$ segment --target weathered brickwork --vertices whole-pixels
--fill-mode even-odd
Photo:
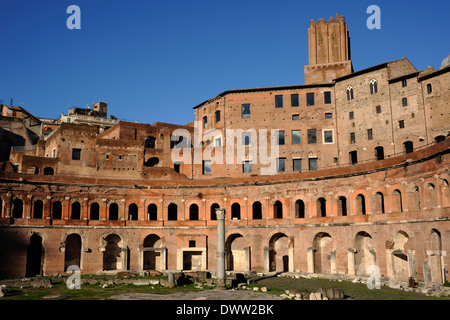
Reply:
[[[356,72],[351,71],[331,77],[329,72],[318,84],[310,82],[316,77],[312,67],[304,85],[227,91],[195,107],[195,124],[180,126],[163,123],[148,124],[120,122],[105,131],[98,126],[63,123],[44,140],[40,140],[34,152],[12,152],[8,162],[2,163],[0,174],[0,277],[64,273],[70,265],[78,265],[84,273],[157,270],[216,270],[216,208],[224,208],[226,216],[226,270],[241,272],[261,272],[282,271],[370,276],[369,266],[378,266],[382,275],[398,281],[406,281],[411,277],[440,284],[444,282],[444,269],[448,269],[450,244],[449,133],[449,68],[418,70],[405,58]],[[285,160],[284,170],[275,174],[263,174],[266,164],[260,162],[261,150],[254,154],[249,152],[250,146],[260,145],[262,129],[268,141],[267,150],[276,145],[279,158]],[[349,52],[337,43],[346,45],[347,29],[342,16],[330,22],[341,30],[339,41],[327,44],[331,50],[342,50],[329,61],[317,60],[310,51],[310,65],[351,62]],[[214,164],[206,172],[204,161],[226,154],[228,144],[235,152],[230,163]],[[252,165],[245,170],[236,153],[243,143],[242,134],[253,129],[256,134],[249,139],[243,158]],[[186,148],[176,148],[172,138],[183,133],[192,137]],[[324,21],[319,21],[314,36],[324,39]],[[174,160],[173,153],[187,156],[182,164]],[[275,141],[270,141],[272,131],[282,131]],[[318,41],[317,50],[322,51],[323,41]],[[195,135],[200,130],[211,135]],[[226,136],[233,129],[236,137]]]

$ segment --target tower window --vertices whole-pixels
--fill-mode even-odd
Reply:
[[[370,89],[370,94],[374,94],[378,92],[377,81],[375,80],[371,80],[369,85]]]
[[[404,120],[400,120],[399,123],[399,128],[401,129],[405,128],[405,121]]]
[[[427,93],[430,94],[431,94],[433,90],[432,89],[432,84],[428,83],[430,84],[427,84]]]
[[[402,80],[402,87],[407,87],[407,80],[405,79],[406,80]]]
[[[331,92],[324,92],[324,104],[331,104]]]
[[[381,106],[376,106],[376,114],[381,114]]]
[[[356,138],[355,133],[350,133],[350,142],[351,144],[355,144],[356,142]]]
[[[220,122],[221,120],[221,113],[220,111],[216,111],[215,113],[215,117],[216,123]]]
[[[352,111],[350,112],[349,113],[349,120],[353,120],[354,118],[354,112]]]
[[[353,100],[354,98],[354,94],[353,89],[352,87],[348,87],[347,90],[347,100]]]
[[[369,129],[367,130],[368,140],[373,140],[373,129]]]
[[[402,98],[402,106],[404,107],[408,106],[408,100],[405,96],[405,98]]]

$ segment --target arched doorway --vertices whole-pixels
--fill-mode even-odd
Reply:
[[[33,234],[30,238],[30,243],[27,249],[26,272],[26,276],[38,276],[42,274],[42,258],[43,254],[42,237],[37,234]]]
[[[104,238],[106,243],[105,248],[103,254],[103,270],[107,271],[111,270],[115,270],[122,269],[119,262],[119,257],[120,259],[122,251],[121,246],[121,238],[115,234],[111,234]]]
[[[234,203],[231,208],[232,213],[231,218],[234,219],[238,219],[238,221],[241,217],[241,211],[240,204],[238,203]]]
[[[252,208],[252,218],[255,220],[261,220],[262,218],[262,204],[258,201],[257,201],[253,203]]]
[[[163,246],[161,238],[158,235],[152,234],[147,236],[144,240],[143,245],[144,250],[143,253],[143,270],[156,270],[160,269],[162,256],[160,250],[154,250],[159,249]]]
[[[314,237],[313,244],[314,251],[313,266],[314,273],[331,273],[332,269],[332,263],[334,263],[332,255],[333,251],[333,241],[331,236],[327,233],[321,232]]]
[[[193,221],[193,220],[195,221],[199,220],[199,208],[197,204],[191,204],[189,210],[189,220]]]
[[[338,212],[338,216],[347,216],[347,201],[346,197],[342,196],[341,195],[338,199],[337,204]]]
[[[367,232],[361,231],[355,236],[354,243],[355,251],[356,249],[355,256],[355,269],[356,275],[360,275],[362,276],[367,275],[368,266],[375,265],[375,254],[373,250],[372,241],[372,237]]]
[[[226,262],[226,270],[231,271],[248,271],[249,261],[249,253],[247,248],[246,250],[246,242],[244,238],[241,234],[231,234],[227,239],[225,244]]]
[[[138,219],[138,206],[135,204],[133,203],[129,205],[128,212],[128,220],[137,221]]]
[[[64,270],[67,270],[68,267],[73,265],[77,266],[81,269],[81,245],[82,241],[80,235],[76,234],[70,234],[66,239],[64,244],[65,252],[65,265]]]
[[[55,201],[52,205],[52,219],[57,220],[62,219],[62,205],[60,201]]]
[[[155,204],[150,204],[148,207],[147,212],[148,210],[148,220],[151,221],[156,221],[157,219],[157,210],[158,212],[157,205]]]
[[[172,221],[176,221],[177,219],[177,205],[173,203],[170,203],[168,207],[168,220]]]
[[[305,205],[304,201],[299,199],[295,203],[295,218],[299,218],[301,219],[305,218]]]
[[[283,233],[277,233],[270,238],[269,245],[269,271],[282,272],[289,272],[289,248],[290,242],[288,237]]]
[[[217,220],[216,209],[220,209],[220,205],[216,203],[215,203],[211,205],[210,212],[210,219],[213,220]]]
[[[92,203],[90,207],[90,220],[99,220],[100,211],[100,207],[98,203]]]
[[[115,203],[111,203],[109,207],[109,220],[116,221],[114,220],[118,220],[119,216],[118,211],[119,213],[119,208],[117,204]]]

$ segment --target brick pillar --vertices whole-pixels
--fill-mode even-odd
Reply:
[[[62,205],[62,218],[63,220],[67,220],[69,219],[70,209],[70,197],[66,197],[65,200]]]
[[[52,200],[51,202],[52,197],[48,195],[44,203],[43,214],[43,219],[51,219],[51,214],[52,204]]]
[[[90,212],[89,207],[89,198],[84,198],[82,203],[79,204],[81,205],[80,220],[88,221],[88,213]]]
[[[163,210],[165,209],[164,204],[164,199],[159,199],[159,202],[157,206],[158,210],[158,213],[159,221],[167,221],[168,218],[167,215],[168,210]]]
[[[100,213],[99,220],[107,220],[107,216],[108,204],[107,199],[102,199],[102,204],[100,208]]]

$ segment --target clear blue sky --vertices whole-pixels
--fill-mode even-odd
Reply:
[[[355,71],[407,56],[418,70],[431,66],[439,68],[443,59],[450,54],[450,0],[411,1],[397,0],[348,0],[344,1],[328,0],[315,1],[285,0],[127,0],[0,0],[0,97],[8,105],[11,99],[38,117],[57,118],[71,107],[85,107],[99,101],[108,101],[108,111],[120,119],[145,123],[163,122],[185,124],[195,119],[192,108],[226,90],[244,88],[304,84],[303,68],[308,62],[307,32],[310,20],[344,15],[349,26],[352,48],[352,58]],[[81,30],[70,30],[66,27],[67,7],[74,4],[81,8]],[[381,30],[369,30],[365,24],[370,15],[365,12],[371,3],[381,7]]]

